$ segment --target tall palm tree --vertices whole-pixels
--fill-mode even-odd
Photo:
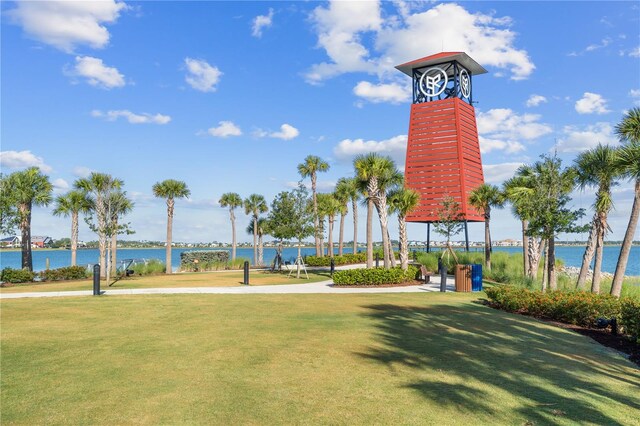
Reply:
[[[264,265],[263,255],[264,251],[263,246],[263,236],[268,234],[269,222],[266,218],[260,218],[255,221],[250,222],[246,229],[246,232],[251,235],[257,235],[258,239],[257,250],[257,265]]]
[[[599,294],[601,275],[602,255],[604,236],[609,227],[607,221],[608,213],[613,207],[613,202],[611,194],[611,188],[620,174],[617,164],[617,149],[606,145],[599,144],[594,148],[583,152],[574,160],[578,185],[583,190],[587,187],[598,187],[594,204],[595,213],[593,218],[589,237],[583,258],[582,264],[577,283],[577,288],[582,288],[586,280],[588,270],[595,252],[595,262],[592,281],[591,291]]]
[[[334,194],[330,193],[325,194],[317,194],[318,198],[318,206],[319,216],[328,218],[328,253],[330,257],[334,257],[333,231],[335,220],[335,216],[341,211],[342,205],[339,200],[335,198]]]
[[[340,178],[337,183],[335,189],[334,193],[334,197],[338,200],[341,206],[340,211],[341,216],[340,221],[339,237],[338,250],[338,255],[343,256],[344,231],[344,224],[345,218],[348,213],[348,203],[351,198],[349,191],[349,183],[348,179]]]
[[[505,201],[504,195],[497,186],[487,184],[483,184],[471,191],[469,198],[469,203],[480,212],[483,213],[485,221],[485,265],[487,270],[491,271],[491,242],[490,227],[491,211],[492,207],[500,208],[504,205]]]
[[[401,181],[402,177],[397,170],[394,162],[391,158],[373,153],[363,155],[359,155],[354,160],[354,167],[356,172],[356,176],[359,181],[366,185],[367,192],[377,210],[380,222],[383,243],[384,263],[385,268],[390,268],[390,257],[388,227],[387,190]]]
[[[252,194],[244,200],[244,204],[245,214],[252,216],[253,222],[253,237],[254,259],[254,265],[262,265],[261,261],[258,257],[258,224],[257,222],[260,214],[268,211],[268,206],[263,196],[258,194]]]
[[[354,228],[353,231],[353,254],[357,253],[358,249],[357,235],[358,221],[358,203],[360,200],[361,193],[359,189],[357,178],[343,178],[338,181],[337,186],[351,202]]]
[[[635,187],[634,200],[627,229],[623,241],[612,284],[611,294],[615,296],[619,296],[621,292],[623,280],[635,231],[637,226],[640,213],[640,108],[636,107],[630,110],[624,117],[622,121],[616,126],[615,131],[619,138],[626,143],[619,151],[618,160],[618,166],[625,177],[631,180],[635,181]]]
[[[311,181],[313,208],[314,217],[315,235],[316,256],[322,257],[322,252],[320,246],[318,209],[316,189],[317,185],[317,172],[324,172],[328,171],[330,167],[329,164],[317,156],[310,155],[305,158],[303,162],[297,166],[298,172],[302,178],[310,177]]]
[[[109,282],[110,276],[115,276],[117,268],[117,235],[120,233],[131,233],[127,224],[123,225],[119,224],[119,219],[133,210],[134,204],[126,195],[126,192],[120,191],[113,191],[109,196],[110,225],[111,231],[110,252],[110,264],[107,273],[107,282]]]
[[[389,194],[389,209],[391,213],[397,214],[398,218],[399,233],[400,259],[401,266],[403,270],[407,270],[408,266],[408,241],[406,225],[406,216],[417,207],[420,199],[419,193],[409,188],[402,188],[394,191]]]
[[[234,261],[236,257],[236,250],[237,244],[236,240],[235,217],[235,208],[241,207],[243,203],[242,199],[239,194],[233,192],[229,192],[222,195],[219,201],[220,207],[228,207],[229,211],[232,228],[232,261]]]
[[[6,186],[4,189],[8,190],[11,202],[15,205],[19,221],[18,225],[21,231],[21,263],[22,267],[32,271],[33,267],[31,244],[31,226],[32,210],[33,206],[46,206],[51,202],[52,198],[51,194],[53,187],[49,180],[48,176],[42,174],[39,168],[35,167],[31,167],[22,171],[14,172],[7,177]]]
[[[185,182],[171,179],[168,179],[154,184],[152,188],[154,195],[159,198],[165,198],[167,207],[167,221],[166,256],[166,264],[165,271],[168,275],[172,273],[172,265],[171,261],[172,249],[172,226],[174,214],[175,198],[186,198],[190,196],[190,191]]]
[[[77,260],[77,249],[79,229],[79,213],[88,213],[91,208],[91,203],[86,194],[77,190],[72,190],[65,194],[58,196],[55,201],[56,206],[53,211],[53,215],[67,217],[71,216],[71,266],[76,266]]]
[[[90,226],[92,230],[98,234],[99,252],[99,259],[101,267],[101,278],[107,278],[106,258],[107,238],[110,234],[110,226],[109,222],[110,216],[108,198],[111,192],[119,190],[124,184],[122,180],[115,178],[108,174],[93,172],[88,178],[78,179],[74,184],[75,188],[86,193],[92,204],[92,213],[95,213],[97,224]]]

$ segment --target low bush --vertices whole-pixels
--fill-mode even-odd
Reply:
[[[640,305],[637,301],[626,299],[621,300],[609,295],[597,294],[585,292],[550,291],[545,293],[512,286],[498,285],[484,289],[491,301],[500,308],[508,311],[528,314],[547,318],[585,327],[593,327],[598,318],[605,318],[620,317],[622,305],[627,303],[631,306],[630,310],[639,309]],[[634,321],[630,321],[632,328]]]
[[[73,280],[86,279],[90,274],[86,267],[82,266],[70,266],[55,269],[51,269],[39,272],[37,275],[42,281],[52,281]]]
[[[374,268],[366,269],[364,268],[336,271],[333,276],[333,282],[337,285],[374,285],[399,284],[416,279],[420,270],[410,264],[406,272],[399,267],[387,269],[381,268]]]
[[[166,272],[166,268],[165,263],[157,259],[152,259],[145,263],[139,263],[132,265],[129,269],[133,270],[135,275],[145,275],[160,274]]]
[[[36,274],[26,269],[15,269],[8,267],[4,268],[0,274],[0,281],[4,282],[13,283],[19,283],[30,282],[34,280]]]
[[[341,256],[334,256],[334,263],[336,266],[343,265],[363,263],[366,262],[366,253],[361,252],[354,254],[348,253]],[[326,256],[325,257],[307,256],[305,262],[307,266],[317,267],[326,266],[326,267],[330,266],[330,257]]]
[[[620,303],[620,324],[623,328],[624,333],[629,335],[640,345],[640,300],[629,298],[623,298]]]

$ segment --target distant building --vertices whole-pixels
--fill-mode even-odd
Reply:
[[[1,239],[0,240],[0,247],[7,248],[12,248],[19,247],[21,243],[21,241],[20,237],[16,236],[10,236],[12,237],[8,237]]]
[[[43,248],[50,247],[53,241],[51,237],[45,236],[32,236],[31,239],[31,243],[33,248]]]

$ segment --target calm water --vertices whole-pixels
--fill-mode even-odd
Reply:
[[[49,259],[51,269],[70,265],[71,254],[69,250],[49,250],[43,251],[33,250],[33,266],[36,271],[45,269],[46,259]],[[157,249],[119,249],[117,253],[118,260],[133,258],[158,259],[165,260],[165,248]],[[561,246],[556,248],[557,252],[556,256],[564,261],[565,265],[580,267],[584,248],[575,246]],[[602,271],[614,273],[620,249],[620,246],[606,246],[604,250],[603,262]],[[0,250],[0,268],[9,267],[16,268],[20,267],[21,252],[17,251],[8,252]],[[626,275],[640,276],[640,246],[633,246],[631,252],[627,268]],[[98,249],[84,249],[78,251],[78,265],[85,265],[98,263]],[[175,248],[172,252],[172,266],[174,270],[180,265],[180,254],[184,251],[201,250],[203,249],[189,249]],[[253,248],[237,248],[237,256],[253,260]],[[294,261],[297,254],[297,248],[284,248],[283,253],[283,259]],[[264,248],[264,261],[270,264],[275,256],[275,248]],[[500,247],[493,250],[515,253],[522,251],[520,247]],[[314,255],[315,248],[302,248],[302,255]],[[345,248],[344,253],[350,253],[352,250]]]

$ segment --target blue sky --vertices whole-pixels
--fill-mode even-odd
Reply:
[[[499,184],[517,168],[555,150],[567,165],[582,151],[601,142],[616,145],[613,128],[628,108],[640,104],[640,10],[637,2],[464,2],[460,3],[392,2],[80,2],[49,1],[43,2],[2,2],[1,163],[3,174],[36,164],[49,174],[58,194],[67,191],[76,179],[92,171],[106,172],[125,180],[125,188],[137,205],[128,218],[136,232],[134,239],[164,240],[166,213],[164,201],[152,198],[152,184],[168,178],[185,180],[193,196],[177,203],[174,226],[174,241],[230,241],[229,213],[216,203],[222,193],[263,194],[270,202],[278,192],[290,189],[299,179],[295,166],[311,153],[329,161],[331,170],[319,176],[319,191],[328,192],[340,177],[353,175],[351,159],[359,153],[375,151],[392,156],[403,168],[410,103],[410,80],[393,66],[442,51],[465,51],[490,71],[474,79],[474,97],[487,183]],[[621,239],[626,228],[634,188],[625,181],[615,188],[610,239]],[[51,217],[51,207],[34,211],[33,233],[65,238],[69,219]],[[520,225],[507,209],[495,213],[492,228],[495,239],[518,238]],[[593,200],[593,189],[575,194],[575,206],[589,208]],[[409,225],[409,239],[425,239],[425,225]],[[471,224],[470,235],[475,241],[483,238],[482,224]],[[81,240],[96,239],[82,223]],[[239,213],[239,230],[246,228],[248,217]],[[364,218],[361,214],[360,238],[364,237]],[[251,238],[240,231],[239,240],[248,242]]]

